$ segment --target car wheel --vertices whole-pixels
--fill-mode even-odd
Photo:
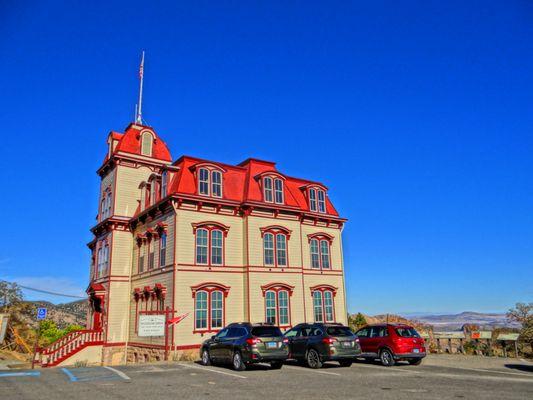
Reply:
[[[211,361],[210,357],[209,352],[207,349],[203,349],[201,356],[201,364],[205,366],[207,366],[211,365]]]
[[[283,365],[283,362],[276,361],[278,362],[271,362],[271,369],[281,369]]]
[[[319,353],[314,349],[309,349],[306,356],[307,366],[313,369],[317,369],[321,368],[323,364],[320,357]]]
[[[233,360],[232,365],[234,370],[238,371],[242,371],[245,370],[246,367],[242,359],[242,356],[240,352],[238,351],[236,351],[233,356]]]
[[[343,367],[350,367],[352,365],[352,361],[350,360],[343,360],[339,361],[340,366]]]
[[[422,362],[422,358],[417,358],[415,359],[409,359],[408,362],[410,365],[420,365]]]
[[[382,365],[389,367],[394,365],[395,363],[395,361],[393,355],[391,351],[387,349],[383,349],[380,353],[380,358]]]

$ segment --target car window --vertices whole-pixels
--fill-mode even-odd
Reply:
[[[260,326],[258,327],[253,327],[252,330],[252,334],[253,336],[262,337],[276,337],[283,336],[281,331],[278,327],[272,326]]]
[[[326,328],[326,332],[328,335],[335,336],[353,336],[353,332],[348,328],[343,326],[331,326]]]
[[[300,333],[299,331],[298,337],[306,337],[310,336],[311,331],[311,327],[303,327],[305,328],[301,328]]]
[[[365,328],[361,329],[355,334],[359,337],[367,338],[369,335],[369,330],[368,328]]]
[[[226,328],[222,330],[215,336],[220,339],[221,338],[223,338],[227,336],[229,331],[229,328]]]
[[[286,337],[296,337],[298,335],[299,331],[299,329],[292,329],[288,331],[283,335]]]
[[[319,328],[312,328],[310,333],[309,336],[319,336],[323,335],[323,333],[321,329]]]
[[[387,327],[382,327],[379,329],[378,336],[381,337],[388,337],[388,331]]]
[[[370,333],[369,337],[371,338],[375,338],[379,337],[379,334],[381,327],[373,327],[370,329]]]
[[[418,333],[414,328],[410,327],[402,327],[400,328],[396,328],[395,330],[398,335],[402,337],[406,337],[410,338],[411,337],[419,338],[420,337]]]
[[[247,333],[246,329],[245,329],[241,327],[237,327],[233,328],[230,328],[227,337],[229,337],[236,338],[245,336]]]

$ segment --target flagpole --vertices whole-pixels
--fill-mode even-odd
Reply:
[[[136,123],[141,124],[142,124],[142,102],[143,86],[144,64],[144,59],[145,53],[143,49],[142,53],[142,57],[139,72],[140,83],[139,94],[138,108],[137,110]]]

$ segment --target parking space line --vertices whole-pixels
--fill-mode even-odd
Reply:
[[[509,375],[515,375],[529,377],[533,377],[533,375],[532,374],[517,372],[513,372],[509,371],[509,372],[505,371],[501,371],[486,369],[474,368],[454,367],[443,367],[446,368],[455,369],[468,371],[472,371],[483,372],[500,374]]]
[[[33,371],[29,372],[0,372],[0,377],[8,377],[27,376],[40,376],[40,372],[38,371]]]
[[[343,376],[340,374],[331,372],[315,370],[313,369],[298,367],[289,365],[285,365],[284,368],[288,368],[301,371],[304,372],[310,372],[322,374],[338,376]]]
[[[78,381],[78,378],[71,372],[66,368],[62,368],[62,370],[69,378],[71,382],[75,382]]]
[[[243,379],[247,379],[247,377],[245,376],[227,372],[225,371],[218,370],[209,368],[210,367],[202,367],[194,365],[180,364],[175,364],[182,367],[187,368],[199,369],[200,370],[212,372],[216,373],[235,377]]]
[[[117,375],[125,380],[131,380],[131,378],[125,374],[125,373],[114,368],[108,366],[104,366],[104,368],[113,372],[117,374]]]
[[[375,365],[362,364],[358,363],[354,364],[352,368],[354,367],[358,367],[374,369],[380,370],[384,372],[399,372],[410,373],[419,374],[423,373],[421,371],[417,371],[410,369],[402,369],[408,367],[387,367]]]

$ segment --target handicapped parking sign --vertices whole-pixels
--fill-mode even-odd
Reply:
[[[37,320],[42,320],[46,318],[47,314],[47,309],[45,308],[38,308],[37,311]]]

